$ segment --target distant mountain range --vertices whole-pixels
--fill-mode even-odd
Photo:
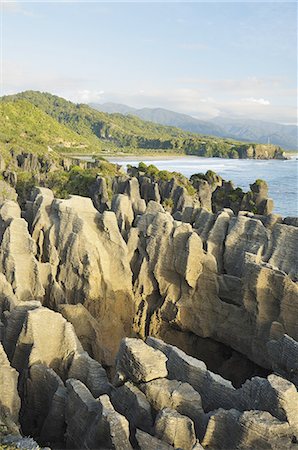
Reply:
[[[283,150],[278,145],[266,145],[241,141],[224,137],[207,136],[207,129],[202,133],[192,133],[173,126],[167,126],[144,120],[136,116],[117,113],[111,114],[99,111],[85,104],[76,104],[51,94],[34,91],[27,91],[14,95],[0,97],[0,153],[8,158],[11,150],[15,153],[29,150],[42,155],[55,152],[58,159],[59,153],[90,154],[110,155],[119,153],[134,154],[138,155],[147,153],[160,154],[169,153],[194,155],[206,157],[276,159],[284,158]]]
[[[92,103],[89,105],[96,110],[108,113],[120,113],[126,115],[133,115],[145,120],[164,125],[177,127],[189,132],[235,139],[243,141],[276,144],[288,150],[298,150],[298,127],[294,125],[285,125],[264,121],[249,119],[230,119],[222,117],[218,117],[207,121],[200,120],[188,115],[179,113],[161,108],[146,108],[138,109],[122,104],[110,102],[104,104]]]

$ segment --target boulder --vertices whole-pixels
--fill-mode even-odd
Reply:
[[[184,450],[192,450],[196,442],[196,437],[193,423],[191,419],[178,413],[177,411],[168,408],[164,408],[166,409],[161,410],[156,419],[155,426],[155,432],[157,437],[163,441],[164,441],[176,448],[181,448]]]
[[[167,357],[167,367],[169,378],[190,384],[200,395],[202,399],[202,404],[205,411],[210,411],[222,407],[228,409],[233,407],[236,391],[233,387],[230,381],[226,380],[220,376],[208,371],[204,362],[198,360],[188,355],[176,347],[164,343],[160,340],[155,338],[149,337],[146,341],[148,345],[163,352]]]
[[[114,407],[119,413],[126,417],[129,422],[132,432],[135,432],[136,428],[152,434],[153,422],[150,404],[144,393],[130,382],[128,380],[124,385],[112,390],[111,395],[111,400]]]
[[[104,395],[99,398],[99,402],[102,408],[102,413],[100,427],[100,439],[101,447],[108,448],[126,450],[133,450],[129,440],[129,424],[124,416],[115,411],[107,395]]]
[[[95,398],[97,398],[101,395],[105,394],[109,394],[111,390],[111,386],[108,380],[107,375],[105,370],[100,363],[91,358],[86,352],[80,353],[76,352],[73,357],[68,373],[68,377],[80,380],[84,383]]]
[[[200,394],[191,386],[187,383],[183,383],[176,380],[169,380],[165,378],[161,378],[140,385],[141,390],[145,393],[147,399],[156,412],[165,408],[169,408],[175,410],[181,414],[193,420],[197,435],[202,438],[202,432],[204,424],[204,417],[205,415],[202,406]]]
[[[118,354],[117,353],[116,364],[117,378],[119,381],[129,379],[134,382],[137,383],[150,381],[159,378],[166,377],[167,375],[166,363],[167,359],[163,353],[145,344],[142,340],[133,338],[124,338],[121,342]]]
[[[140,448],[140,450],[173,450],[174,447],[166,443],[155,437],[140,430],[136,430],[136,436],[137,442]]]
[[[231,448],[244,449],[257,448],[276,449],[292,449],[291,434],[290,429],[288,424],[280,421],[273,417],[268,412],[258,411],[246,411],[242,413],[234,409],[227,411],[220,409],[211,416],[209,421],[205,436],[202,442],[203,448],[207,447],[214,450]]]

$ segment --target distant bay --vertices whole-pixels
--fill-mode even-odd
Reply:
[[[175,171],[179,172],[188,177],[195,173],[201,172],[205,173],[209,169],[217,173],[226,180],[230,180],[234,183],[235,187],[238,186],[245,190],[249,190],[249,184],[254,182],[257,179],[263,179],[268,183],[269,189],[269,195],[274,201],[275,205],[274,212],[281,214],[283,216],[298,216],[298,161],[297,156],[285,161],[279,160],[245,160],[214,158],[204,158],[191,156],[175,157],[171,156],[167,157],[132,157],[115,157],[107,158],[112,162],[126,166],[127,164],[136,165],[141,161],[147,164],[153,164],[161,170]]]

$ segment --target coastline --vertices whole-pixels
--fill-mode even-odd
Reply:
[[[233,158],[213,156],[206,156],[181,153],[173,152],[158,152],[132,153],[118,153],[109,154],[105,153],[93,153],[89,154],[83,153],[61,153],[61,156],[65,157],[76,158],[84,160],[93,160],[97,158],[104,158],[112,163],[115,160],[124,159],[128,161],[131,160],[138,160],[142,161],[142,159],[153,160],[164,160],[179,159],[187,157],[197,159],[195,158],[206,159],[216,159],[234,161],[281,161],[285,161],[294,159],[298,159],[298,152],[287,152],[285,159],[273,158]]]

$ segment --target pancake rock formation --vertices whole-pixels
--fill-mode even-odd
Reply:
[[[108,195],[106,181],[99,178],[92,198],[73,196],[67,199],[56,199],[49,188],[35,187],[21,209],[12,195],[0,203],[0,445],[25,445],[29,448],[128,449],[242,449],[259,448],[296,450],[298,437],[298,265],[298,231],[296,218],[284,218],[265,210],[266,188],[259,183],[251,189],[259,208],[256,213],[228,208],[214,209],[213,195],[222,183],[219,178],[197,179],[198,196],[191,196],[186,188],[171,180],[155,180],[139,171],[108,180],[113,198]]]

